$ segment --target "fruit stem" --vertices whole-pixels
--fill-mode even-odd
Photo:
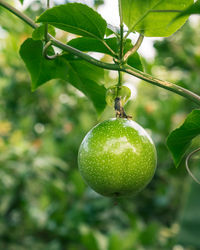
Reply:
[[[120,24],[120,30],[119,47],[119,58],[118,65],[120,66],[122,65],[123,55],[123,47],[124,37],[123,39],[124,34],[122,33],[124,33],[123,18],[122,11],[121,0],[119,0],[118,3],[119,8]],[[118,97],[119,88],[122,84],[122,79],[121,74],[122,74],[120,70],[118,72],[118,78],[117,91],[117,95]]]
[[[117,92],[117,97],[119,93],[119,89],[122,83],[122,80],[121,71],[118,71],[118,79]]]
[[[116,113],[116,117],[118,118],[122,118],[131,119],[132,117],[133,116],[126,115],[125,111],[121,103],[121,99],[120,97],[116,97],[115,100],[114,108],[115,108]]]

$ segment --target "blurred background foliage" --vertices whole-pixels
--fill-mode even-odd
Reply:
[[[147,188],[133,198],[116,201],[101,196],[92,191],[83,181],[77,169],[77,154],[80,143],[87,131],[99,121],[112,117],[114,113],[112,109],[107,108],[101,117],[97,117],[94,107],[84,95],[65,82],[57,80],[53,80],[35,92],[30,92],[30,78],[18,53],[20,44],[33,32],[28,26],[6,11],[1,8],[0,13],[0,249],[11,250],[122,250],[157,250],[161,249],[186,250],[200,249],[200,219],[199,186],[192,181],[186,172],[183,162],[179,168],[175,169],[170,155],[166,147],[166,139],[171,130],[180,125],[188,114],[196,106],[187,100],[174,94],[129,77],[124,76],[124,81],[134,86],[134,97],[126,106],[127,112],[151,134],[156,145],[158,156],[158,167],[154,178]],[[189,22],[172,37],[154,42],[156,57],[151,61],[143,61],[146,71],[159,77],[176,83],[200,94],[200,35],[199,31],[200,25],[197,18],[195,22]],[[39,1],[35,1],[24,11],[33,18],[41,13],[44,7]],[[68,34],[59,32],[59,39],[64,41],[68,38]],[[198,156],[192,163],[192,169],[199,165]],[[116,75],[108,74],[108,81],[114,82]],[[95,0],[94,4],[97,9],[104,2]],[[198,137],[191,147],[195,147],[200,142]]]

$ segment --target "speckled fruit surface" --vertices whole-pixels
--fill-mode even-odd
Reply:
[[[130,196],[134,195],[143,189],[150,181],[155,173],[157,157],[155,147],[152,140],[145,130],[140,125],[133,121],[120,118],[118,119],[111,119],[103,122],[95,126],[87,133],[80,146],[78,156],[78,164],[80,172],[88,185],[98,193],[105,196],[116,197]]]

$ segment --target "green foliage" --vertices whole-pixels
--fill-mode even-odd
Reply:
[[[30,73],[32,80],[32,90],[36,90],[40,86],[46,82],[52,79],[61,79],[67,81],[73,85],[81,91],[87,96],[91,99],[98,113],[102,112],[104,109],[106,104],[105,101],[105,96],[106,90],[104,86],[100,85],[104,78],[104,70],[96,67],[86,62],[79,59],[75,59],[65,54],[56,58],[55,60],[46,60],[42,53],[43,47],[42,41],[35,41],[29,38],[22,45],[20,50],[20,54],[26,65]]]
[[[188,116],[182,125],[182,126],[173,131],[169,136],[167,140],[167,145],[171,152],[175,163],[176,167],[179,165],[181,160],[190,144],[191,144],[192,139],[193,139],[200,134],[200,110],[193,110]]]
[[[35,40],[43,40],[44,38],[45,29],[45,25],[42,25],[40,26],[33,31],[32,35],[32,39]],[[57,35],[56,34],[54,27],[50,25],[48,25],[48,33],[49,33],[53,36]]]
[[[67,67],[64,59],[60,57],[56,58],[56,60],[48,60],[44,57],[42,52],[43,50],[43,45],[42,41],[35,41],[30,38],[28,38],[21,46],[20,50],[20,54],[26,65],[30,73],[32,80],[32,85],[31,87],[33,91],[46,82],[52,79],[61,78],[59,79],[65,78],[63,79],[67,80],[67,75],[66,73]],[[51,54],[53,53],[52,49],[51,51],[50,50]]]
[[[184,24],[188,17],[184,17],[172,23],[172,21],[178,12],[186,8],[193,3],[193,0],[175,0],[171,1],[165,0],[145,0],[141,1],[133,0],[123,0],[122,2],[123,18],[125,23],[128,27],[131,32],[136,31],[146,36],[155,37],[163,37],[170,36]]]
[[[127,64],[133,67],[134,68],[135,68],[141,71],[144,71],[143,65],[140,57],[138,53],[137,52],[128,57]]]
[[[175,20],[181,17],[186,16],[192,15],[195,14],[200,14],[200,1],[198,0],[197,1],[186,9],[182,11],[179,15],[176,16]]]
[[[103,41],[117,54],[113,56],[112,52],[107,48],[105,44],[98,40],[93,38],[79,37],[81,38],[75,38],[68,42],[68,46],[69,45],[82,51],[84,51],[88,52],[88,51],[104,53],[112,56],[116,58],[118,57],[117,53],[119,52],[119,42],[117,38],[116,37],[103,39],[105,40]],[[136,52],[129,57],[127,63],[131,66],[139,70],[143,71],[143,67],[139,54]],[[124,46],[123,55],[133,47],[132,43],[130,39],[126,39]]]
[[[120,32],[119,28],[110,24],[107,24],[106,35],[106,36],[113,35],[111,34],[119,35],[120,33]]]
[[[78,49],[82,51],[90,51],[103,53],[108,54],[112,56],[113,55],[112,53],[106,46],[102,41],[92,38],[81,37],[79,38],[75,38],[68,42],[68,46],[69,45]],[[113,38],[108,38],[104,39],[104,42],[117,54],[113,57],[116,57],[119,50],[119,42],[117,38],[115,37],[111,37]],[[130,39],[127,39],[124,45],[124,54],[133,47],[132,43]]]
[[[110,55],[112,56],[113,55],[112,53],[106,46],[102,41],[92,38],[83,37],[79,37],[79,38],[72,39],[72,40],[68,42],[68,46],[69,45],[82,51],[86,51],[86,52],[90,51],[94,52],[98,52]],[[118,52],[119,46],[117,39],[118,38],[108,38],[104,39],[104,42],[116,53]],[[130,49],[131,45],[131,41],[129,40],[130,41],[129,44],[127,44]]]
[[[75,34],[83,36],[97,38],[102,39],[104,36],[106,31],[106,27],[107,25],[105,20],[96,12],[91,8],[90,8],[86,5],[78,3],[69,3],[65,5],[60,5],[50,9],[44,12],[37,20],[37,22],[43,22],[43,23],[47,22],[56,27],[65,31]]]

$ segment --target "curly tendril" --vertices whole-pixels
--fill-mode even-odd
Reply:
[[[60,55],[57,53],[54,55],[48,55],[47,51],[48,49],[52,44],[50,40],[49,41],[48,28],[48,23],[46,23],[45,26],[44,36],[45,38],[45,45],[43,49],[43,55],[46,59],[51,60],[53,60],[58,56]],[[50,0],[47,0],[47,9],[51,8],[50,7]]]
[[[59,55],[57,52],[55,55],[51,55],[51,56],[47,54],[47,52],[48,48],[52,45],[51,42],[52,41],[48,41],[45,45],[43,49],[43,55],[46,59],[51,60],[55,59],[58,55],[59,57]]]
[[[193,179],[196,183],[200,184],[200,180],[197,179],[191,171],[189,167],[189,161],[193,155],[200,151],[200,148],[199,148],[195,150],[190,153],[187,157],[185,162],[186,166],[186,168],[189,174]]]

